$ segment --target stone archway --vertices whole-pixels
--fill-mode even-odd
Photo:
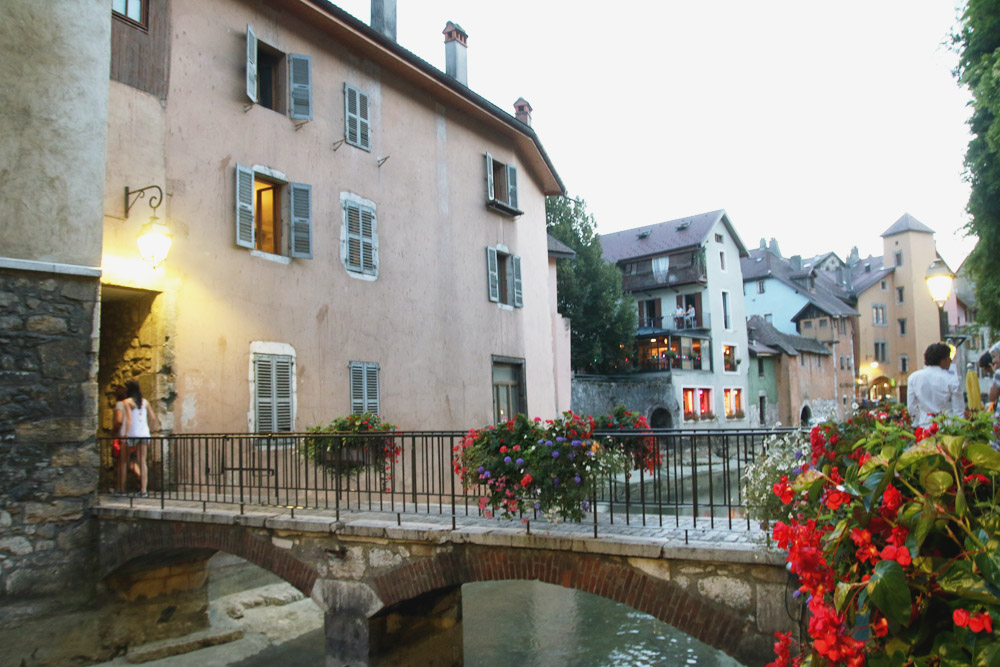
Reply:
[[[649,423],[650,427],[654,429],[669,429],[673,427],[673,419],[670,411],[662,407],[657,407],[652,412],[650,416]]]
[[[802,407],[800,414],[800,425],[804,427],[809,426],[812,418],[812,411],[809,405],[807,404]]]

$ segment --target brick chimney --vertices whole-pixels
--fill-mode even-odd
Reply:
[[[532,108],[528,102],[521,96],[514,104],[515,116],[518,120],[530,127],[531,125],[531,114]]]
[[[462,28],[449,20],[444,29],[446,53],[446,74],[464,85],[468,86],[467,69],[467,43],[468,35]]]
[[[371,27],[394,42],[396,41],[396,0],[371,0]]]

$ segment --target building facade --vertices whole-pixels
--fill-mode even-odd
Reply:
[[[446,73],[398,47],[392,3],[373,15],[379,23],[370,27],[323,0],[211,0],[152,0],[114,14],[104,228],[100,383],[104,426],[109,425],[112,387],[137,377],[168,429],[178,432],[300,431],[352,412],[375,411],[402,428],[470,428],[524,412],[549,418],[567,405],[569,381],[566,325],[554,310],[554,281],[545,228],[544,196],[563,193],[564,188],[530,124],[530,107],[523,103],[515,118],[466,87],[466,34],[450,21],[445,29]],[[154,269],[136,253],[136,236],[151,213],[167,223],[174,239],[167,259]],[[124,199],[121,193],[159,185],[163,198],[153,210],[156,189]]]
[[[748,253],[724,210],[707,213],[601,236],[605,261],[614,262],[623,273],[623,288],[637,299],[638,317],[635,369],[650,374],[671,373],[674,395],[664,398],[664,408],[672,414],[671,420],[674,425],[746,426],[748,353],[740,260]]]

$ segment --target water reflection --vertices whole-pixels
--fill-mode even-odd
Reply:
[[[640,667],[691,665],[710,667],[739,667],[740,663],[726,655],[652,617],[601,597],[544,583],[524,581],[468,583],[463,588],[463,621],[465,666],[470,667],[562,667],[620,667],[624,665]]]

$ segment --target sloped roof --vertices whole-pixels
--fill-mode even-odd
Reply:
[[[917,232],[934,234],[934,230],[928,227],[907,213],[906,213],[894,223],[887,230],[881,234],[882,238],[906,232]]]
[[[576,255],[575,251],[567,245],[554,237],[550,233],[547,236],[548,241],[547,246],[549,256],[554,258],[563,259],[567,259],[575,257]]]
[[[775,279],[791,288],[804,297],[811,304],[831,316],[838,317],[857,315],[857,311],[844,301],[845,291],[841,288],[822,271],[816,272],[809,270],[793,270],[787,259],[777,256],[767,248],[756,248],[750,252],[748,257],[740,260],[744,283],[769,278]],[[811,290],[797,280],[813,277],[815,289]]]
[[[687,248],[694,248],[703,244],[711,230],[721,221],[725,226],[739,249],[740,257],[747,257],[747,250],[724,210],[719,210],[688,217],[625,230],[600,236],[605,261],[616,263],[621,261],[665,254]]]
[[[818,340],[797,335],[782,333],[761,317],[754,315],[749,318],[747,322],[748,337],[752,339],[755,344],[761,344],[777,349],[790,356],[795,356],[803,352],[824,355],[832,354],[829,348]]]
[[[865,259],[861,260],[851,268],[851,291],[854,296],[859,295],[894,271],[894,267],[883,268],[883,257],[874,257],[870,255]]]

